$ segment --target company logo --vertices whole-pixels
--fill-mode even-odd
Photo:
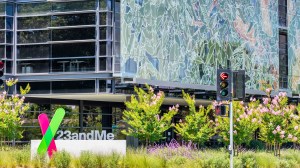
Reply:
[[[62,108],[60,108],[56,110],[50,123],[49,125],[49,120],[46,114],[44,113],[40,114],[38,117],[38,119],[43,136],[43,137],[40,144],[39,145],[37,150],[38,154],[43,155],[47,152],[48,152],[48,155],[51,159],[53,152],[57,151],[56,145],[54,139],[54,137],[63,119],[65,114],[65,110]]]

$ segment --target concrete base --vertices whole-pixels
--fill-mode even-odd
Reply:
[[[88,151],[97,154],[108,154],[117,153],[123,155],[127,154],[126,153],[126,140],[55,140],[57,151],[65,151],[76,157],[80,156],[81,152],[86,151]],[[42,140],[31,140],[31,158],[33,158],[37,153],[37,149],[41,141]]]

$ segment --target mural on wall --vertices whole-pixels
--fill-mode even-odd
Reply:
[[[275,89],[278,89],[279,66],[278,45],[278,26],[277,1],[267,0],[175,0],[123,0],[121,6],[121,52],[122,58],[121,63],[123,76],[133,76],[140,78],[186,83],[208,85],[215,85],[215,71],[217,67],[227,68],[227,60],[231,60],[231,66],[234,70],[245,69],[247,76],[247,81],[246,86],[250,89],[259,89],[261,84],[267,82],[272,85]]]

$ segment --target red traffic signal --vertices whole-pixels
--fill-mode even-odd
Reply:
[[[229,75],[228,73],[224,72],[223,71],[220,75],[220,79],[223,80],[224,80],[228,79]]]
[[[0,69],[1,71],[4,67],[4,62],[0,61]]]
[[[215,109],[216,115],[223,116],[227,115],[226,114],[226,106],[224,105],[217,105],[219,106],[215,106]]]

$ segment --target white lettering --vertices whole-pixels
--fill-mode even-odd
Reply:
[[[113,140],[114,138],[114,134],[112,133],[107,133],[106,130],[102,130],[100,135],[100,131],[98,130],[91,130],[91,132],[87,133],[72,133],[71,131],[67,130],[64,131],[60,130],[57,133],[59,134],[57,138],[57,140],[63,139],[66,140]]]
[[[108,133],[107,136],[107,140],[113,140],[114,138],[114,134],[112,133]]]

